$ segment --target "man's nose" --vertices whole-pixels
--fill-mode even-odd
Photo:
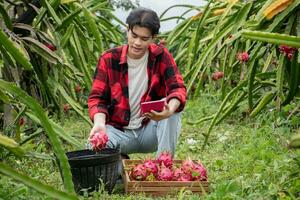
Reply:
[[[137,45],[141,45],[142,42],[140,38],[139,37],[135,39],[135,44]]]

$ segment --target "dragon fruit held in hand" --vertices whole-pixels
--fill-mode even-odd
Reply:
[[[132,168],[130,173],[130,177],[134,180],[142,181],[146,179],[147,175],[147,172],[145,166],[142,164],[138,164],[136,165]]]
[[[158,168],[156,162],[150,159],[146,159],[148,160],[145,160],[143,164],[144,164],[145,167],[147,172],[147,176],[151,175],[152,174],[156,177],[158,172]]]
[[[165,166],[164,165],[163,163],[162,166],[161,166],[159,171],[158,172],[158,180],[163,181],[171,181],[173,178],[173,173],[171,169]]]
[[[89,139],[91,140],[89,140],[92,146],[93,150],[99,151],[100,150],[104,148],[105,148],[106,145],[108,141],[108,137],[106,133],[102,131],[96,133]]]
[[[162,164],[166,167],[171,169],[173,165],[173,161],[171,153],[170,153],[166,151],[164,152],[163,152],[158,156],[157,161],[161,167]]]

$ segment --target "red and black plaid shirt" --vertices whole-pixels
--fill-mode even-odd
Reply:
[[[120,129],[123,127],[128,125],[130,118],[129,94],[128,87],[128,72],[127,57],[128,45],[123,46],[111,49],[102,54],[99,60],[94,76],[91,92],[88,98],[88,105],[90,118],[93,120],[95,113],[102,113],[106,114],[106,123]],[[166,48],[160,45],[152,44],[149,47],[149,55],[147,67],[148,79],[148,87],[147,91],[142,97],[141,102],[161,99],[166,97],[168,102],[172,98],[177,98],[181,103],[177,111],[178,112],[183,110],[186,100],[186,90],[182,76],[181,76],[173,58]]]

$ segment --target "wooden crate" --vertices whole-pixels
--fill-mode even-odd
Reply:
[[[143,193],[147,195],[156,195],[154,196],[160,195],[158,196],[167,195],[173,195],[178,194],[178,192],[182,189],[191,191],[193,193],[204,194],[208,192],[209,190],[209,185],[208,181],[140,181],[130,180],[129,174],[129,170],[136,164],[142,163],[142,160],[135,160],[123,159],[122,161],[124,169],[123,180],[124,178],[125,192],[127,194],[132,194]],[[176,165],[180,165],[182,161],[180,160],[175,160],[172,162]]]

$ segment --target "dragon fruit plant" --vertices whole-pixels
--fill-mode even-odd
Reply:
[[[96,151],[98,151],[104,148],[105,148],[106,145],[108,141],[108,137],[106,133],[102,131],[95,133],[89,140],[92,146],[92,149]]]

